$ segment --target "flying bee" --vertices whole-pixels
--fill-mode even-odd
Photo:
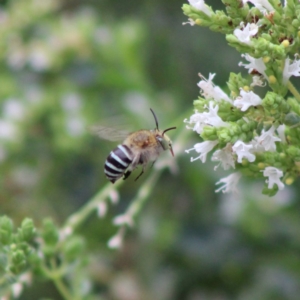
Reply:
[[[144,172],[146,167],[149,162],[155,162],[161,152],[169,149],[173,157],[174,156],[171,139],[164,133],[170,130],[176,129],[176,127],[171,127],[162,131],[158,128],[158,121],[154,111],[150,108],[155,120],[156,128],[152,130],[144,130],[144,129],[133,132],[128,135],[123,142],[110,152],[105,162],[104,168],[104,172],[108,180],[109,180],[113,183],[124,175],[123,180],[127,179],[130,175],[132,171],[140,165],[142,165],[142,170],[135,180],[137,180]],[[115,140],[116,131],[113,129],[101,129],[97,132],[100,137],[110,140]]]

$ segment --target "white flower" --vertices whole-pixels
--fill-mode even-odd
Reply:
[[[250,63],[248,64],[244,64],[241,62],[240,61],[239,66],[243,66],[247,69],[249,69],[248,73],[250,73],[254,70],[255,70],[261,74],[267,79],[269,79],[268,78],[265,72],[266,68],[262,58],[256,59],[252,57],[248,54],[242,54],[242,58],[243,57]]]
[[[277,130],[279,137],[283,143],[286,143],[285,130],[285,126],[283,123],[281,126],[280,124],[277,128]]]
[[[266,181],[267,184],[268,182],[268,187],[269,189],[273,188],[273,187],[275,183],[278,187],[280,191],[281,190],[284,188],[284,184],[280,181],[280,177],[284,176],[283,175],[283,172],[280,170],[274,167],[266,167],[264,171],[263,170],[263,175],[268,178]]]
[[[286,58],[283,72],[283,82],[285,85],[291,76],[296,76],[296,77],[300,76],[300,60],[296,60],[296,58],[290,65],[290,59],[288,58]]]
[[[252,37],[257,34],[259,27],[254,23],[248,23],[242,30],[238,28],[237,27],[234,31],[234,34],[238,39],[241,42],[250,45],[251,43],[251,37]],[[244,25],[243,21],[241,24],[242,28]]]
[[[13,123],[12,122],[1,119],[0,120],[0,140],[12,140],[16,139],[18,135],[18,131],[16,125]]]
[[[216,104],[214,108],[213,105],[215,104],[211,101],[209,104],[209,110],[208,112],[204,112],[203,114],[206,118],[205,122],[208,126],[209,125],[216,127],[227,127],[228,125],[229,124],[225,122],[218,116],[218,112],[219,106],[217,105]]]
[[[62,228],[59,233],[59,240],[62,241],[63,241],[72,234],[73,234],[73,228],[71,226],[67,226],[67,227]]]
[[[274,134],[275,130],[275,127],[273,126],[267,131],[263,130],[261,135],[259,137],[255,137],[255,139],[253,144],[254,150],[255,148],[260,149],[258,148],[263,147],[264,150],[269,151],[275,151],[276,149],[276,147],[275,142],[280,141],[282,140],[280,138],[275,136]]]
[[[262,76],[255,75],[253,76],[252,77],[252,83],[249,85],[252,87],[256,86],[263,87],[267,84],[264,81],[263,83]]]
[[[114,218],[113,223],[115,225],[121,226],[122,225],[126,225],[130,227],[133,227],[134,226],[134,222],[131,215],[127,214],[121,214],[123,215],[119,215]]]
[[[28,273],[24,273],[19,277],[19,281],[13,284],[12,285],[12,293],[14,298],[19,298],[23,290],[24,285],[30,285],[32,281],[32,277],[31,273],[27,272]]]
[[[108,243],[108,247],[112,249],[117,249],[121,248],[121,247],[123,243],[123,241],[124,235],[120,229],[117,234],[111,238],[109,239]]]
[[[274,11],[274,9],[272,5],[270,4],[268,0],[243,0],[244,5],[246,2],[250,2],[256,7],[263,13],[265,13],[267,11],[272,12],[270,11]]]
[[[199,143],[195,144],[193,148],[189,149],[184,152],[188,153],[193,150],[201,154],[199,156],[195,158],[191,158],[191,162],[195,161],[195,160],[199,159],[204,163],[206,160],[207,155],[218,143],[218,141],[206,141]]]
[[[216,170],[220,164],[221,164],[224,170],[228,170],[230,167],[235,168],[235,163],[233,157],[232,149],[231,144],[228,143],[227,146],[222,149],[219,149],[214,152],[211,159],[213,161],[219,161],[220,163],[216,166],[215,166],[214,170]]]
[[[192,18],[188,18],[188,21],[187,22],[183,22],[182,25],[190,24],[192,26],[196,25],[196,23]]]
[[[249,151],[253,148],[253,145],[249,144],[245,144],[245,143],[239,140],[233,145],[232,149],[237,155],[238,156],[237,160],[240,164],[241,163],[243,158],[245,157],[249,162],[251,162],[255,161],[256,158],[254,154]]]
[[[211,15],[211,12],[205,3],[204,0],[188,0],[191,6],[198,10],[203,12],[204,13],[209,16]]]
[[[117,204],[119,201],[119,194],[117,190],[114,189],[109,192],[109,197],[111,201],[113,204]]]
[[[51,59],[50,52],[46,50],[48,49],[44,49],[41,47],[34,47],[30,52],[30,53],[27,59],[28,60],[28,64],[36,71],[41,71],[46,70],[50,67],[51,63]]]
[[[228,102],[232,103],[232,101],[228,96],[226,93],[224,93],[220,87],[214,85],[212,81],[215,75],[210,73],[209,76],[208,80],[206,79],[200,74],[200,77],[203,79],[197,84],[202,91],[201,94],[204,98],[208,99],[212,99],[211,98],[218,102],[221,100],[224,100]]]
[[[237,192],[237,184],[241,176],[242,175],[238,172],[237,172],[230,175],[219,180],[216,184],[221,184],[221,183],[225,184],[216,190],[214,191],[217,192],[221,191],[224,193],[233,192]]]
[[[64,95],[61,100],[61,104],[66,113],[77,113],[82,107],[82,100],[80,96],[78,94],[74,93],[69,93],[65,95]]]
[[[107,204],[103,201],[101,201],[97,206],[97,213],[98,217],[102,218],[103,217],[106,215],[107,209]]]
[[[80,116],[78,115],[71,115],[67,117],[65,123],[66,121],[66,129],[67,133],[71,136],[79,136],[83,134],[84,132],[85,127],[84,122]]]
[[[218,115],[218,111],[219,107],[218,105],[212,106],[215,104],[211,101],[209,104],[209,111],[207,112],[199,113],[197,112],[190,117],[190,120],[185,119],[184,122],[190,124],[195,125],[192,127],[186,126],[187,128],[197,132],[197,133],[201,134],[203,130],[204,126],[208,125],[216,127],[224,127],[228,126],[228,123],[224,122]]]
[[[25,113],[25,108],[24,104],[20,101],[16,99],[10,98],[12,99],[8,99],[3,105],[3,116],[8,119],[15,120],[20,120],[24,117]]]
[[[190,119],[190,120],[185,119],[184,122],[190,124],[194,124],[193,128],[187,125],[186,127],[187,129],[191,129],[194,131],[195,131],[200,134],[203,130],[203,127],[207,124],[205,123],[206,117],[202,114],[204,113],[199,113],[197,112],[191,116]]]
[[[262,99],[257,95],[251,91],[249,92],[247,92],[242,89],[241,88],[240,94],[241,96],[236,99],[233,104],[237,107],[242,111],[246,111],[250,106],[257,106],[261,104],[262,103]]]

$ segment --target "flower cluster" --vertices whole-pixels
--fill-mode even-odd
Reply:
[[[184,121],[187,128],[197,132],[203,140],[185,152],[195,151],[199,154],[195,157],[191,157],[191,162],[200,159],[204,164],[208,153],[212,152],[211,160],[217,163],[215,170],[220,166],[225,170],[236,169],[233,173],[227,177],[220,180],[217,184],[223,184],[217,191],[227,192],[236,190],[236,185],[242,174],[256,178],[265,177],[265,185],[262,193],[273,195],[284,188],[284,184],[291,184],[299,174],[300,145],[300,95],[289,80],[293,77],[300,76],[300,60],[297,53],[300,45],[300,21],[298,17],[300,10],[300,1],[287,0],[283,3],[278,0],[254,0],[226,1],[226,11],[214,11],[201,0],[189,0],[189,4],[183,5],[183,11],[189,18],[189,24],[207,26],[211,29],[225,34],[228,43],[240,52],[243,61],[238,64],[248,70],[249,75],[244,77],[240,74],[231,73],[227,85],[230,92],[226,93],[212,82],[216,74],[210,74],[207,80],[200,74],[201,79],[198,85],[200,89],[200,97],[194,101],[195,113]],[[287,97],[288,92],[292,93],[293,97]],[[269,87],[267,92],[265,86]]]

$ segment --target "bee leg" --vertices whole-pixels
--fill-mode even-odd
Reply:
[[[135,169],[139,162],[140,158],[139,154],[138,156],[135,157],[132,162],[130,166],[124,174],[123,180],[125,180],[130,176],[131,172]]]
[[[137,181],[137,180],[144,172],[144,168],[143,166],[141,173],[136,177],[135,181]]]
[[[123,181],[124,180],[126,180],[130,175],[131,173],[132,172],[128,170],[128,171],[124,173]]]
[[[154,163],[152,163],[150,168],[152,168],[154,164],[156,161],[155,159],[153,162]]]

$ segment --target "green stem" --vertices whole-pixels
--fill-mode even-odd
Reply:
[[[290,81],[288,81],[287,86],[290,92],[291,92],[298,102],[300,102],[300,94],[295,87]]]
[[[52,278],[54,284],[59,292],[64,298],[64,299],[69,300],[74,300],[77,299],[73,297],[70,293],[68,289],[61,279],[62,278]]]
[[[43,272],[49,279],[53,281],[54,284],[59,292],[63,297],[66,300],[75,300],[76,298],[72,295],[67,287],[64,283],[61,278],[62,277],[61,272],[57,272],[56,265],[54,261],[53,260],[49,263],[51,264],[51,269],[50,269],[44,265],[44,266],[41,267]]]
[[[152,172],[150,175],[144,183],[140,188],[135,198],[132,200],[130,205],[125,213],[125,214],[130,216],[132,220],[137,215],[144,205],[148,197],[154,188],[155,185],[161,174],[162,169]]]
[[[67,219],[63,228],[67,228],[71,227],[73,231],[74,230],[79,226],[96,210],[100,203],[106,201],[107,197],[109,197],[110,193],[123,183],[123,182],[124,181],[120,180],[114,184],[110,183],[110,182],[105,185],[93,198],[78,211],[74,213]]]

